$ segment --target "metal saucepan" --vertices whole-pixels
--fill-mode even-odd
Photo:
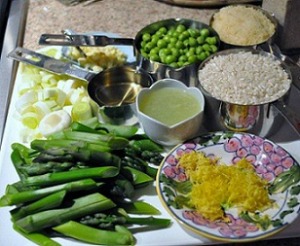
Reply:
[[[219,33],[219,37],[221,41],[221,49],[236,48],[243,48],[250,47],[254,48],[258,46],[264,45],[266,43],[271,43],[275,40],[277,32],[278,26],[278,22],[275,17],[262,8],[261,7],[249,4],[236,4],[231,6],[226,6],[221,8],[212,15],[209,24],[213,28],[218,32],[218,28],[216,28],[217,23],[217,16],[219,16],[221,12],[227,8],[235,9],[233,8],[238,7],[242,7],[246,9],[250,8],[261,13],[265,17],[266,17],[274,27],[274,32],[259,42],[251,44],[246,45],[238,42],[238,41],[231,42],[224,40],[223,36]],[[234,36],[237,37],[239,33],[243,33],[240,31],[238,34],[237,28],[244,28],[243,27],[240,22],[241,21],[237,15],[233,15],[228,18],[232,21],[235,17],[238,23],[234,27],[231,22],[230,24],[225,22],[224,15],[220,20],[220,24],[224,25],[224,30],[227,30],[227,33],[235,33]],[[259,25],[254,27],[258,29],[257,32],[268,27],[263,27],[263,25],[268,23],[261,23],[260,27]],[[247,23],[249,16],[243,16],[243,23]],[[236,28],[235,30],[231,30],[232,27]]]
[[[247,131],[252,132],[261,136],[265,136],[269,134],[275,123],[275,119],[278,114],[271,109],[273,105],[290,124],[300,136],[300,116],[286,104],[290,91],[291,85],[283,95],[273,100],[258,104],[247,105],[237,104],[233,102],[227,101],[211,96],[211,94],[202,87],[200,78],[199,81],[199,86],[206,98],[207,106],[206,110],[207,119],[216,119],[215,112],[219,112],[218,119],[222,124],[224,126],[228,129],[236,131]],[[225,55],[248,51],[254,54],[258,54],[264,56],[270,56],[276,60],[279,60],[282,67],[291,79],[291,73],[289,67],[281,60],[275,56],[265,51],[248,48],[231,49],[218,52],[208,58],[199,66],[198,71],[204,68],[205,65],[215,57]]]
[[[98,104],[98,116],[101,121],[114,124],[134,124],[138,122],[136,115],[135,104],[135,100],[138,93],[143,87],[150,87],[153,81],[150,75],[142,70],[126,66],[114,67],[99,73],[95,73],[78,67],[71,63],[61,61],[33,51],[19,47],[8,54],[8,56],[20,62],[23,62],[56,74],[63,74],[89,82],[88,83],[87,88],[89,96]]]
[[[48,45],[71,46],[96,46],[119,45],[132,45],[133,47],[136,58],[137,66],[145,70],[152,76],[155,81],[166,78],[171,78],[179,80],[183,82],[188,86],[196,86],[198,82],[196,71],[200,63],[200,62],[195,63],[178,68],[174,68],[168,65],[150,60],[142,56],[141,51],[142,34],[148,33],[152,34],[161,27],[166,27],[168,28],[179,24],[183,24],[188,28],[196,28],[200,29],[205,28],[209,29],[212,34],[218,37],[218,34],[209,25],[192,20],[177,18],[175,19],[168,19],[155,22],[145,27],[139,31],[134,39],[126,38],[112,38],[101,35],[87,35],[53,34],[42,34],[39,41],[39,45]]]

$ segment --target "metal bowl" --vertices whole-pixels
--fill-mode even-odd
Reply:
[[[275,133],[271,131],[276,131],[276,127],[282,123],[277,120],[283,118],[277,116],[282,115],[300,136],[300,116],[286,104],[289,100],[291,84],[286,88],[285,92],[282,91],[274,97],[259,103],[250,103],[246,104],[223,100],[222,98],[217,98],[211,95],[210,92],[206,91],[201,84],[201,80],[199,78],[199,87],[205,96],[206,98],[206,105],[205,112],[208,122],[204,123],[210,130],[211,122],[219,122],[221,126],[225,126],[226,129],[237,131],[245,131],[260,135],[261,136],[268,136]],[[199,66],[198,71],[202,70],[207,63],[212,59],[217,56],[232,54],[240,52],[249,52],[263,56],[268,56],[280,62],[280,65],[287,74],[289,79],[291,80],[291,73],[289,67],[282,61],[280,59],[269,53],[264,51],[247,48],[240,48],[238,49],[230,49],[218,52],[207,59]],[[247,120],[251,118],[251,123]],[[241,120],[242,120],[245,124],[241,124]],[[276,110],[272,111],[274,107]]]
[[[151,34],[155,32],[161,27],[166,27],[168,28],[180,24],[182,24],[188,28],[195,28],[200,29],[205,28],[209,29],[210,33],[217,37],[219,42],[219,36],[215,30],[207,24],[193,20],[187,19],[175,18],[177,19],[168,19],[155,22],[145,27],[138,32],[134,41],[135,45],[136,57],[137,61],[137,65],[146,71],[152,76],[154,80],[160,80],[166,78],[170,78],[182,81],[185,85],[190,86],[197,86],[198,83],[196,71],[201,62],[200,61],[195,63],[178,68],[174,68],[166,64],[161,63],[145,58],[141,53],[141,43],[143,34],[147,33]],[[218,41],[218,49],[220,45]]]
[[[88,92],[91,98],[97,103],[96,112],[98,119],[102,122],[120,125],[121,124],[130,125],[135,124],[139,121],[136,116],[135,102],[137,95],[142,88],[150,87],[153,82],[151,76],[141,69],[137,69],[129,66],[122,66],[118,67],[115,67],[105,70],[97,75],[97,79],[89,83],[88,88]]]
[[[218,31],[217,30],[214,26],[214,22],[216,18],[216,14],[217,16],[223,9],[228,8],[239,7],[239,6],[247,8],[251,8],[258,11],[264,15],[274,26],[274,33],[267,38],[260,42],[244,45],[246,44],[235,43],[231,43],[227,41],[223,40],[222,35],[221,36],[219,32],[219,36],[221,41],[221,49],[236,48],[247,48],[254,47],[265,44],[266,43],[272,43],[274,40],[276,36],[278,27],[278,22],[275,17],[263,9],[261,7],[249,4],[235,4],[233,5],[224,7],[220,9],[212,15],[209,23],[211,27],[215,29],[216,33]],[[228,25],[226,26],[227,22],[226,24],[223,20],[222,24],[228,29]],[[243,21],[247,22],[247,16],[245,16]],[[239,24],[241,23],[236,23]]]

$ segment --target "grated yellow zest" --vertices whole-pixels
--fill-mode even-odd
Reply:
[[[207,157],[201,152],[189,152],[191,153],[186,153],[180,157],[178,165],[184,168],[187,176],[193,184],[190,195],[190,205],[206,218],[212,221],[219,219],[226,220],[226,216],[224,214],[224,209],[232,207],[238,208],[239,211],[245,211],[252,212],[261,211],[271,206],[272,201],[269,197],[267,187],[268,182],[257,175],[252,165],[246,159],[242,159],[234,165],[227,165],[222,163],[218,163],[218,159],[212,159]]]

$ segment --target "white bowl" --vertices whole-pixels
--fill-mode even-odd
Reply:
[[[137,97],[136,104],[137,113],[138,119],[144,131],[149,137],[149,138],[158,143],[166,146],[170,146],[178,144],[183,142],[198,135],[200,131],[202,122],[203,115],[204,111],[205,101],[204,97],[202,93],[199,88],[193,87],[187,87],[183,82],[173,79],[163,79],[157,81],[149,88],[143,88],[139,93]],[[187,118],[173,125],[169,126],[147,115],[139,109],[142,102],[146,95],[152,92],[158,91],[165,87],[172,88],[178,88],[192,95],[190,96],[194,96],[199,103],[200,106],[198,111],[194,115]],[[162,107],[165,105],[161,105]]]

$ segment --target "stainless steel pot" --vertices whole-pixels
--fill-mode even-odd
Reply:
[[[154,81],[166,78],[171,78],[182,81],[188,86],[196,86],[198,82],[196,71],[201,62],[198,62],[178,68],[174,68],[168,65],[147,59],[141,53],[141,43],[143,34],[148,33],[152,34],[161,27],[169,27],[181,24],[185,25],[188,29],[189,27],[196,28],[208,28],[213,35],[218,37],[218,34],[209,25],[192,20],[177,18],[175,19],[168,19],[155,22],[145,27],[139,31],[134,39],[128,38],[112,38],[101,35],[86,35],[46,34],[42,34],[39,41],[39,45],[48,45],[71,46],[96,46],[119,45],[129,45],[134,47],[134,51],[136,58],[136,63],[138,67],[143,69],[151,75]]]
[[[95,73],[78,67],[71,63],[64,62],[24,48],[18,47],[8,55],[8,56],[20,62],[26,63],[56,74],[63,74],[89,82],[88,83],[87,88],[89,96],[95,101],[98,106],[97,110],[98,110],[97,114],[100,120],[103,122],[115,124],[124,124],[131,125],[137,123],[138,121],[135,108],[135,100],[138,93],[143,87],[150,87],[153,81],[150,75],[142,70],[126,66],[117,67],[111,68],[99,73]]]
[[[234,4],[236,5],[229,6],[225,6],[224,8],[229,7],[241,6],[247,8],[251,8],[262,13],[274,26],[274,30],[275,30],[273,34],[261,42],[256,43],[252,45],[246,45],[240,44],[234,43],[236,44],[229,43],[223,40],[221,36],[219,35],[221,41],[220,45],[222,50],[233,48],[246,48],[246,47],[250,48],[255,48],[258,46],[264,45],[266,43],[273,43],[276,37],[278,28],[278,22],[276,18],[271,14],[259,6],[248,4]],[[210,19],[209,24],[209,25],[213,28],[216,17],[220,12],[223,8],[221,8],[213,14]],[[227,23],[226,24],[223,19],[221,24],[224,24],[225,27]],[[245,16],[244,19],[245,23],[247,20],[247,16]],[[236,22],[237,26],[242,26],[237,23]],[[227,26],[226,28],[231,28]]]
[[[204,123],[208,129],[212,128],[209,122],[216,122],[214,125],[219,128],[223,128],[235,131],[246,131],[257,134],[261,136],[266,136],[270,134],[270,131],[274,130],[274,126],[277,126],[283,123],[277,120],[280,119],[278,112],[285,118],[300,136],[300,115],[288,106],[286,102],[288,101],[290,88],[283,96],[272,101],[268,101],[262,104],[250,105],[241,105],[227,101],[223,101],[219,98],[215,98],[201,86],[201,80],[199,86],[206,98],[206,106],[205,113],[207,117]],[[202,69],[208,62],[216,56],[224,55],[241,52],[242,51],[249,51],[256,54],[271,56],[276,60],[279,60],[283,69],[288,73],[290,80],[292,77],[289,67],[283,61],[269,53],[264,51],[247,48],[236,49],[232,49],[221,51],[209,57],[199,66],[198,71]]]

